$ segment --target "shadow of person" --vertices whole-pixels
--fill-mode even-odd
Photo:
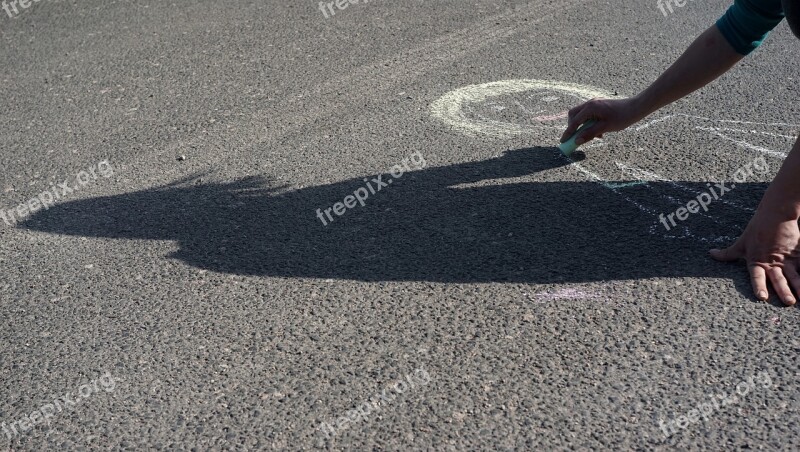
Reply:
[[[228,183],[193,184],[185,181],[132,193],[67,202],[39,212],[18,225],[31,230],[87,237],[176,240],[180,249],[170,256],[198,268],[243,275],[327,278],[368,281],[495,282],[551,283],[626,280],[654,277],[731,276],[729,267],[710,261],[705,251],[712,245],[702,241],[703,237],[738,236],[752,214],[718,201],[705,213],[694,214],[668,232],[658,220],[658,213],[668,214],[708,189],[705,182],[680,182],[697,194],[679,191],[670,183],[655,182],[612,191],[594,182],[528,182],[501,180],[534,174],[568,164],[555,148],[530,148],[512,151],[491,160],[410,171],[367,198],[364,206],[357,205],[324,226],[317,214],[367,184],[362,177],[336,183],[284,192],[260,178],[247,178]],[[725,195],[725,199],[755,207],[767,184],[744,184]]]

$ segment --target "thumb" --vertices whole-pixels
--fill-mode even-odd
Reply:
[[[723,262],[731,262],[736,261],[744,257],[744,253],[739,249],[738,244],[734,244],[734,245],[725,249],[714,249],[710,250],[710,254],[712,258],[718,261]]]
[[[591,115],[591,105],[587,103],[573,109],[569,113],[568,126],[562,135],[560,142],[566,142]]]
[[[580,135],[576,140],[576,145],[581,145],[595,138],[602,136],[605,132],[605,126],[604,121],[600,120],[596,120],[596,123],[582,131]]]

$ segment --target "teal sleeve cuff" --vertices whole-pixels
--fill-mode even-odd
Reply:
[[[770,31],[778,25],[785,17],[782,9],[781,0],[735,0],[735,2],[719,20],[716,24],[721,33],[737,52],[743,55],[747,55],[757,48],[764,40]]]

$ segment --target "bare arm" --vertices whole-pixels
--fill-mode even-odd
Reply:
[[[673,102],[708,84],[727,71],[744,57],[737,53],[720,32],[716,25],[712,25],[696,39],[678,59],[654,82],[646,89],[636,96],[628,99],[610,100],[598,99],[589,101],[570,110],[568,126],[560,141],[566,141],[582,123],[590,119],[596,119],[597,123],[583,132],[576,142],[581,144],[607,132],[621,130],[642,119],[660,108]]]
[[[786,219],[797,221],[800,217],[800,176],[800,142],[800,137],[799,137],[789,155],[784,161],[778,173],[766,192],[760,207],[767,207],[778,212],[778,214]]]
[[[659,109],[689,94],[713,81],[738,63],[744,56],[736,52],[720,32],[716,25],[712,25],[694,41],[686,51],[649,87],[636,97],[640,105],[642,118]]]

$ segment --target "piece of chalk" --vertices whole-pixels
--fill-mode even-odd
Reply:
[[[587,128],[592,126],[598,121],[591,119],[581,125],[571,137],[567,141],[560,143],[558,147],[562,153],[566,156],[570,155],[577,149],[578,145],[576,145],[575,141],[579,134]]]

